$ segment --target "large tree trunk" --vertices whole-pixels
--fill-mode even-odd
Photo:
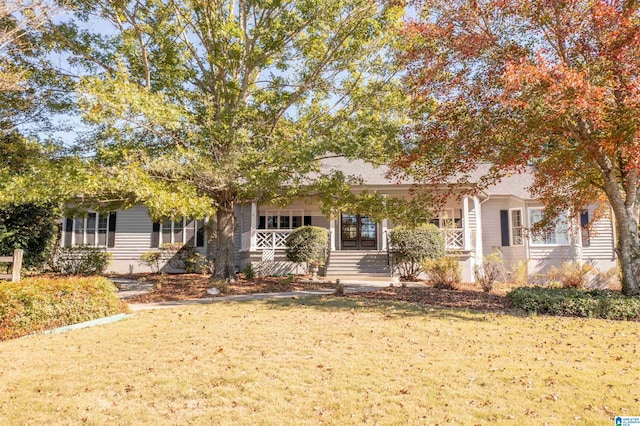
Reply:
[[[621,273],[622,292],[626,295],[635,295],[640,294],[639,288],[640,278],[640,243],[638,231],[638,219],[624,213],[621,215],[616,214],[616,220],[618,227],[618,251]]]
[[[213,278],[217,280],[228,280],[235,281],[236,277],[234,262],[234,201],[226,201],[219,206],[216,213],[217,221],[217,234],[215,264]]]

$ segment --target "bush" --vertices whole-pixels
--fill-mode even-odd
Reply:
[[[528,261],[519,261],[511,266],[511,281],[517,285],[522,286],[526,285],[529,281],[528,268]]]
[[[569,316],[588,317],[624,320],[640,320],[640,297],[636,296],[630,297],[615,291],[607,290],[593,290],[587,291],[574,288],[519,287],[508,293],[507,297],[514,307],[522,309],[530,313]]]
[[[194,246],[190,244],[178,243],[167,243],[160,245],[159,249],[162,254],[162,259],[165,260],[168,265],[177,270],[184,270],[187,272],[194,272],[199,262],[199,257],[202,257]]]
[[[431,224],[427,224],[412,228],[400,226],[393,229],[390,233],[390,242],[401,278],[408,280],[416,280],[419,274],[423,271],[422,262],[429,259],[435,259],[440,258],[445,255],[445,240],[439,228]]]
[[[0,256],[9,256],[13,254],[14,249],[24,249],[23,268],[41,268],[50,257],[52,251],[55,246],[55,240],[57,225],[61,213],[54,205],[48,204],[42,205],[25,204],[21,205],[10,205],[0,209]]]
[[[493,285],[498,278],[503,275],[504,267],[501,251],[496,249],[490,254],[484,258],[481,265],[474,265],[473,272],[477,282],[479,283],[483,291],[488,293],[493,289]]]
[[[89,246],[78,246],[74,247],[64,247],[59,250],[55,263],[56,270],[66,274],[77,275],[81,274],[86,275],[98,275],[104,273],[112,260],[112,254],[97,247]]]
[[[596,272],[595,268],[591,265],[587,263],[581,265],[577,262],[566,261],[559,267],[553,266],[549,268],[546,274],[546,279],[551,282],[560,282],[564,288],[584,288],[588,287],[590,275]]]
[[[326,229],[320,227],[308,226],[304,226],[296,229],[285,239],[287,260],[297,263],[307,263],[307,265],[317,265],[319,266],[324,264],[328,242],[328,233]]]
[[[162,252],[158,251],[148,251],[140,254],[140,264],[148,266],[151,270],[152,273],[159,273],[161,266]]]
[[[245,266],[243,270],[244,278],[248,280],[252,280],[254,279],[256,274],[251,262],[248,262]]]
[[[159,273],[164,263],[167,264],[172,268],[176,270],[183,270],[188,273],[202,273],[208,269],[208,263],[206,258],[200,254],[193,245],[180,243],[167,243],[161,245],[158,251],[150,251],[143,253],[140,257],[140,263],[149,267],[153,273]]]
[[[603,272],[597,272],[591,281],[589,287],[596,289],[608,289],[615,286],[619,285],[619,271],[617,267],[615,267]]]
[[[454,289],[462,280],[461,270],[459,262],[456,258],[444,256],[438,259],[423,261],[423,267],[427,275],[427,283],[436,288],[450,289]]]
[[[0,282],[0,341],[38,332],[45,330],[95,319],[127,311],[125,306],[116,295],[117,288],[107,279],[102,277],[44,278],[27,278],[18,283],[8,282]]]

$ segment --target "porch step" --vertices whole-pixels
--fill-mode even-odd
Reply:
[[[390,272],[387,261],[387,256],[386,252],[374,251],[332,251],[330,257],[330,261],[326,272],[327,276],[356,276],[383,277],[390,277]]]

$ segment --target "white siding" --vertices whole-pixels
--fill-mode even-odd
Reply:
[[[590,245],[587,247],[583,247],[582,252],[583,259],[604,259],[609,260],[614,259],[614,254],[615,242],[613,224],[610,218],[610,212],[606,212],[607,216],[599,219],[592,224],[590,235]],[[588,210],[590,219],[594,217],[595,206],[591,205]]]

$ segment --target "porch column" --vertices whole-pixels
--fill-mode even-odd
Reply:
[[[256,240],[257,238],[257,202],[252,202],[251,206],[250,229],[250,251],[255,251],[257,244]]]
[[[382,250],[387,250],[387,241],[388,223],[387,219],[383,219],[381,224],[381,228]]]
[[[336,219],[332,217],[329,221],[330,237],[330,246],[332,251],[333,251],[337,250],[337,246],[336,241],[337,243],[336,232]]]
[[[476,219],[476,230],[475,253],[476,257],[481,263],[483,256],[483,244],[482,227],[481,204],[477,196],[473,196],[473,200],[474,208]]]
[[[464,250],[471,250],[471,229],[469,225],[469,197],[465,195],[462,200],[463,204],[463,228],[464,238]]]

